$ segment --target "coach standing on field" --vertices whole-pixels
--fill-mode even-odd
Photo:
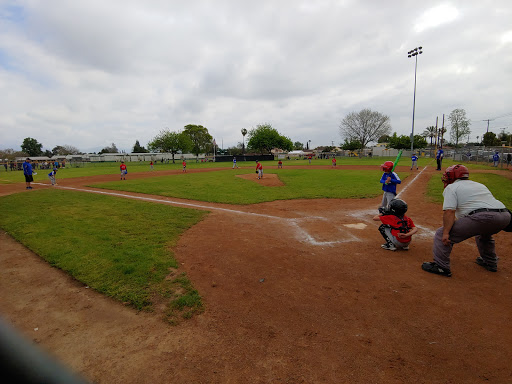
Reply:
[[[26,182],[26,189],[32,189],[31,184],[31,183],[33,180],[33,174],[32,165],[30,162],[30,158],[27,158],[23,164],[23,170]]]
[[[450,263],[450,255],[454,244],[459,243],[474,236],[480,256],[476,258],[476,263],[491,272],[496,272],[498,258],[495,252],[495,241],[492,236],[506,228],[511,220],[511,215],[502,202],[494,198],[490,191],[482,184],[469,180],[469,171],[465,166],[458,164],[447,168],[442,178],[445,188],[443,194],[444,199],[443,208],[443,227],[439,228],[435,233],[433,249],[434,261],[423,263],[422,269],[428,272],[449,277],[451,276]]]

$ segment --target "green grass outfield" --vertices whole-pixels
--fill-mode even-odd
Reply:
[[[98,163],[79,163],[79,168],[72,164],[68,163],[66,168],[59,169],[56,176],[57,180],[62,179],[89,176],[105,175],[110,174],[115,175],[119,174],[119,167],[120,163],[112,162]],[[337,157],[337,162],[338,166],[351,165],[375,166],[377,170],[380,170],[380,164],[388,160],[394,161],[396,157],[378,157],[372,158],[366,157],[360,159],[356,157]],[[203,163],[192,160],[187,161],[187,169],[191,170],[195,169],[220,168],[224,168],[228,169],[232,168],[232,162],[214,162]],[[0,184],[20,183],[24,181],[23,171],[5,171],[0,168]],[[149,162],[127,162],[127,166],[129,173],[142,172],[151,172]],[[182,166],[181,161],[177,160],[175,164],[170,164],[155,162],[154,168],[153,172],[158,173],[159,170],[181,170]],[[309,166],[308,160],[283,160],[284,168],[296,166]],[[36,182],[42,180],[47,181],[47,175],[51,170],[37,169],[34,178]],[[420,158],[417,164],[421,167],[428,165],[435,166],[435,160],[428,158]],[[464,163],[471,169],[497,169],[484,164]],[[331,166],[331,159],[322,159],[320,160],[312,160],[311,165]],[[237,161],[237,165],[241,168],[255,168],[255,162],[251,162]],[[277,160],[272,161],[262,161],[263,168],[270,167],[277,167]],[[410,165],[410,159],[406,158],[402,158],[399,163],[400,167]],[[453,161],[447,159],[443,161],[443,168],[453,164]]]
[[[371,198],[382,194],[380,182],[382,174],[381,170],[369,171],[322,169],[295,169],[291,168],[284,169],[264,171],[264,177],[276,173],[284,185],[277,187],[266,187],[255,182],[257,177],[253,170],[240,169],[210,172],[192,173],[186,173],[150,178],[111,182],[90,185],[94,187],[121,191],[125,191],[219,203],[234,204],[251,204],[277,200],[328,198]],[[249,174],[254,177],[254,181],[243,179],[236,175]],[[400,178],[405,179],[409,173],[401,173]]]
[[[208,213],[186,208],[181,208],[79,192],[72,192],[53,189],[45,189],[0,197],[0,227],[52,265],[65,271],[77,280],[101,293],[141,310],[152,310],[154,299],[164,300],[169,304],[165,318],[171,322],[177,322],[180,316],[189,317],[203,309],[201,299],[184,274],[180,274],[171,279],[164,278],[178,266],[172,250],[181,234],[202,219]]]

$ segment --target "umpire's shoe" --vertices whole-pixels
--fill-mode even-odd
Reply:
[[[483,258],[479,256],[480,257],[477,257],[475,261],[476,263],[477,264],[481,266],[487,270],[491,272],[497,272],[497,266],[493,266],[485,262]]]
[[[443,268],[438,265],[434,262],[424,262],[422,265],[422,269],[427,272],[444,276],[449,277],[453,276],[452,275],[450,269]]]

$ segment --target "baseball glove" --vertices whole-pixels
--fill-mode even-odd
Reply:
[[[258,172],[256,169],[255,173],[257,174]]]

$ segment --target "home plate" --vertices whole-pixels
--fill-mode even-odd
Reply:
[[[343,224],[345,227],[357,229],[364,229],[368,226],[366,224],[362,223],[358,223],[354,224]]]

